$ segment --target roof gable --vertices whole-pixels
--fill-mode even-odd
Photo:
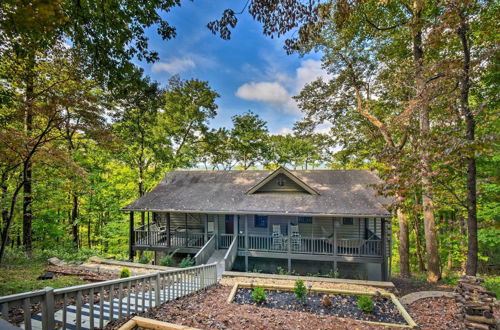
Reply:
[[[290,172],[285,167],[280,167],[277,169],[257,184],[247,191],[247,194],[266,193],[281,193],[285,192],[300,193],[304,193],[312,195],[319,195],[319,193]]]

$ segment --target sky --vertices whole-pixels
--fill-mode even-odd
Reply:
[[[239,21],[232,33],[231,40],[223,40],[210,32],[206,26],[208,22],[219,18],[225,8],[231,8],[237,12],[241,10],[245,1],[223,0],[182,1],[182,6],[174,8],[169,12],[161,15],[177,30],[177,38],[163,41],[154,28],[148,30],[147,35],[150,40],[149,48],[158,52],[160,60],[154,63],[136,62],[151,78],[164,85],[172,75],[179,74],[182,79],[195,78],[209,82],[210,87],[219,93],[221,97],[216,100],[219,107],[217,116],[209,122],[211,127],[232,127],[231,117],[250,110],[256,113],[267,122],[271,134],[285,134],[290,132],[295,121],[299,120],[302,116],[292,97],[307,83],[327,74],[321,69],[320,54],[310,54],[301,58],[297,55],[287,55],[283,47],[285,39],[272,39],[262,34],[262,26],[247,13],[238,16]]]

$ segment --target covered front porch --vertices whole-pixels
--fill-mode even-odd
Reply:
[[[180,249],[186,252],[196,252],[200,249],[214,236],[215,249],[228,249],[236,237],[235,247],[240,255],[265,256],[269,254],[317,255],[322,256],[341,256],[382,258],[387,247],[384,240],[387,230],[386,221],[382,218],[354,217],[336,217],[273,215],[255,215],[168,213],[151,213],[147,218],[145,225],[133,230],[133,250],[155,250],[160,251],[174,249]]]

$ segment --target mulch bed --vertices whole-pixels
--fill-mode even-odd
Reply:
[[[302,311],[271,309],[248,304],[226,303],[232,287],[228,286],[217,285],[209,289],[164,304],[139,315],[145,317],[202,329],[326,329],[390,329],[390,327],[384,327],[348,318],[341,318],[333,315],[323,314],[314,314]],[[106,329],[118,329],[126,320],[110,322]]]
[[[463,323],[458,316],[462,310],[457,305],[453,298],[443,297],[438,298],[429,298],[421,299],[408,306],[407,310],[417,324],[423,329],[464,329]]]
[[[252,298],[252,289],[246,288],[239,288],[234,298],[234,302],[241,304],[247,304],[274,309],[305,312],[320,315],[332,315],[345,318],[352,318],[358,320],[398,324],[407,324],[397,308],[391,300],[384,297],[374,297],[373,311],[369,313],[358,310],[357,303],[358,296],[336,294],[328,295],[327,302],[328,307],[323,305],[322,300],[324,294],[312,292],[308,294],[304,302],[299,302],[293,292],[281,290],[265,290],[266,300],[263,304],[256,304]]]

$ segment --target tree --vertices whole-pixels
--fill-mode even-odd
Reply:
[[[236,115],[232,117],[233,126],[234,126],[231,132],[231,139],[232,143],[231,148],[234,152],[235,159],[245,171],[251,167],[254,166],[260,162],[265,162],[267,151],[267,137],[268,131],[266,122],[260,119],[258,115],[250,111],[249,111],[241,115]]]
[[[172,7],[180,4],[180,0],[163,0],[149,1],[140,5],[134,1],[123,4],[117,1],[105,4],[90,2],[57,1],[29,3],[17,0],[2,1],[0,21],[2,51],[5,57],[10,57],[17,68],[15,75],[22,80],[21,88],[24,92],[24,129],[27,136],[32,135],[35,129],[34,112],[38,95],[34,92],[37,76],[36,66],[39,59],[48,56],[53,47],[67,42],[85,70],[94,77],[111,85],[120,80],[123,73],[129,71],[133,66],[129,61],[135,56],[141,60],[153,61],[158,57],[156,53],[148,50],[148,40],[144,34],[145,28],[155,24],[159,25],[158,32],[165,40],[175,36],[175,30],[167,22],[163,20],[157,10],[167,11]],[[26,250],[30,252],[32,248],[31,234],[32,218],[32,157],[24,163],[23,196],[23,239]]]

